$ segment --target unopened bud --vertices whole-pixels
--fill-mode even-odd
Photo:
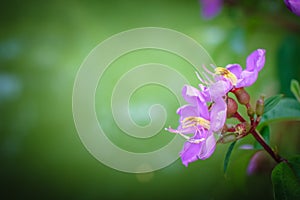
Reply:
[[[255,113],[254,109],[252,108],[250,104],[245,105],[247,106],[247,113],[250,118],[254,118],[253,117]]]
[[[257,99],[256,106],[256,112],[257,116],[259,116],[263,115],[264,109],[264,98],[262,95],[258,101]]]
[[[237,99],[240,104],[246,105],[248,104],[250,100],[250,96],[249,95],[244,89],[245,88],[239,88],[233,91],[233,92],[237,98]]]
[[[227,117],[229,118],[233,116],[237,111],[238,110],[238,106],[236,102],[233,98],[229,97],[228,96],[227,103]]]
[[[224,124],[224,125],[221,132],[222,135],[226,133],[227,133],[228,129],[228,128],[227,124]]]
[[[218,143],[223,143],[223,144],[235,141],[236,139],[236,134],[234,133],[230,133],[225,135],[224,136],[223,134],[221,138],[219,138]]]

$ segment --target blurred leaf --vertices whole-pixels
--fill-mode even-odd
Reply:
[[[274,191],[274,195],[276,200],[283,200],[281,199],[289,200],[300,199],[300,181],[299,177],[300,171],[300,156],[298,156],[291,159],[287,164],[286,162],[282,162],[275,167],[272,172],[272,180]]]
[[[260,131],[261,131],[263,127],[268,125],[269,124],[276,121],[300,121],[300,103],[296,100],[292,98],[284,98],[280,100],[280,101],[273,109],[263,115],[259,125],[258,124],[257,130]]]
[[[288,96],[292,97],[292,94],[290,90],[290,80],[294,78],[294,79],[300,76],[300,64],[299,60],[300,50],[300,38],[296,35],[288,35],[283,41],[279,49],[277,59],[278,57],[277,63],[279,78],[281,86],[281,93],[283,93]]]
[[[300,102],[300,89],[299,82],[297,80],[293,79],[292,81],[291,79],[291,83],[290,87],[291,91],[299,102]]]
[[[300,156],[298,155],[299,156],[295,156],[291,158],[290,158],[288,162],[289,162],[291,169],[293,169],[296,177],[297,177],[298,181],[300,181]]]
[[[283,96],[284,95],[281,94],[277,95],[270,97],[269,98],[265,100],[264,107],[264,113],[266,113],[276,106],[279,103]]]
[[[260,132],[261,135],[264,139],[267,144],[269,144],[270,140],[270,130],[269,126],[264,126]],[[263,149],[263,148],[257,140],[255,140],[254,147],[256,149]]]
[[[224,173],[226,173],[229,162],[229,160],[231,156],[232,151],[236,143],[236,141],[232,142],[234,143],[231,143],[227,151],[224,161],[224,168],[223,166]]]

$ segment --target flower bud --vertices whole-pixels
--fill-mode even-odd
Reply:
[[[233,98],[229,97],[227,99],[227,117],[229,118],[233,116],[237,111],[238,110],[238,106],[236,102]]]
[[[247,113],[249,117],[253,118],[253,117],[255,113],[254,109],[249,105],[251,104],[248,104],[247,107]]]
[[[223,143],[223,144],[235,141],[236,139],[236,134],[234,133],[228,133],[230,134],[223,135],[219,138],[218,143]]]
[[[249,95],[244,89],[245,88],[239,88],[233,91],[233,92],[237,98],[237,99],[240,104],[246,105],[248,104],[250,100],[250,96]]]
[[[256,112],[257,116],[259,116],[263,115],[264,109],[264,98],[262,95],[258,101],[257,99],[256,106]]]
[[[221,133],[223,136],[226,132],[227,134],[228,128],[227,124],[224,124],[223,128],[222,128]]]

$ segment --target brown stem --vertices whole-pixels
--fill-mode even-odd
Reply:
[[[286,160],[282,158],[272,150],[270,146],[266,143],[262,136],[256,131],[256,127],[258,124],[260,120],[260,118],[258,118],[256,122],[258,123],[255,123],[251,124],[251,128],[250,129],[245,135],[248,135],[246,134],[251,133],[254,137],[261,145],[270,155],[275,161],[279,163]],[[246,120],[237,112],[233,115],[241,122],[246,122]]]
[[[240,112],[235,112],[237,113],[233,114],[233,117],[237,118],[240,122],[246,122],[246,120],[238,113]]]
[[[285,159],[282,159],[279,155],[275,154],[275,153],[271,148],[264,140],[260,134],[255,130],[251,130],[251,133],[254,137],[262,146],[270,155],[275,161],[279,163],[283,161]]]

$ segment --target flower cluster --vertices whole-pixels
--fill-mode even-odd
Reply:
[[[237,97],[240,104],[249,105],[249,98],[244,91],[243,88],[251,85],[256,81],[259,71],[264,67],[265,59],[265,49],[257,49],[248,56],[246,63],[246,69],[243,70],[239,64],[229,64],[224,68],[218,67],[214,67],[214,72],[209,71],[205,66],[203,66],[207,73],[211,74],[214,79],[210,80],[206,74],[200,74],[207,78],[205,79],[198,74],[197,74],[200,81],[199,89],[188,85],[183,86],[182,95],[188,104],[181,107],[177,110],[177,114],[180,116],[178,129],[167,128],[168,131],[183,136],[186,140],[183,148],[180,154],[183,164],[187,166],[191,162],[195,161],[199,159],[204,160],[211,156],[215,149],[217,143],[216,136],[220,136],[224,130],[226,119],[236,113],[237,109],[236,101],[227,96],[229,92],[233,92]]]

